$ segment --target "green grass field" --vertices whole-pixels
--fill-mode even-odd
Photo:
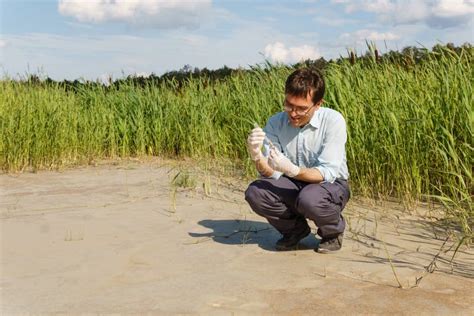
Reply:
[[[55,84],[31,84],[5,79],[0,82],[0,168],[8,172],[29,168],[38,169],[85,163],[92,159],[135,156],[189,157],[197,159],[231,160],[250,177],[254,172],[246,152],[245,140],[255,121],[263,126],[270,115],[281,110],[284,81],[293,68],[280,66],[261,66],[249,71],[236,72],[224,80],[209,82],[204,78],[193,78],[178,88],[175,81],[141,87],[131,84],[122,84],[117,90],[98,85],[85,87],[73,92]],[[473,214],[472,202],[473,184],[473,96],[474,76],[473,67],[474,53],[472,48],[458,53],[451,52],[431,53],[429,58],[412,65],[387,62],[364,62],[351,64],[348,60],[331,64],[325,69],[327,89],[325,106],[338,110],[345,116],[348,126],[347,154],[352,188],[356,194],[375,198],[396,197],[408,206],[417,201],[432,201],[442,203],[446,208],[446,217],[454,219],[468,238],[472,238]]]

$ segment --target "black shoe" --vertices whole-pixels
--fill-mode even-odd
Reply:
[[[311,231],[310,227],[307,226],[303,231],[299,233],[293,234],[284,235],[281,239],[278,240],[276,244],[276,250],[281,251],[296,250],[299,242],[299,241],[306,237]]]
[[[319,247],[315,250],[319,253],[323,253],[324,254],[334,252],[340,250],[342,246],[343,236],[343,232],[336,237],[330,238],[323,238],[318,246]]]

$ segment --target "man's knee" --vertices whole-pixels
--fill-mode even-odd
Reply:
[[[254,203],[254,201],[258,201],[259,199],[260,194],[259,190],[261,190],[253,183],[251,183],[245,192],[245,200],[249,203]]]
[[[264,207],[265,193],[263,188],[259,187],[256,182],[251,183],[245,192],[245,199],[249,204],[254,212],[260,215],[264,214]]]
[[[321,225],[334,224],[338,223],[340,219],[340,213],[337,205],[331,202],[331,198],[328,191],[321,187],[317,186],[308,190],[302,190],[296,201],[296,208],[299,213],[305,217],[312,220],[317,224]]]
[[[320,210],[326,208],[330,206],[330,201],[328,197],[328,192],[318,185],[312,185],[312,187],[307,187],[301,191],[296,200],[296,209],[303,215],[308,215],[315,212],[316,210]]]

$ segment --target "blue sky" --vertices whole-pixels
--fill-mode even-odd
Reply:
[[[273,62],[293,63],[302,59],[324,57],[328,59],[344,55],[349,47],[361,53],[365,51],[365,40],[373,41],[383,51],[411,46],[431,47],[437,43],[453,42],[457,45],[474,42],[474,0],[276,0],[272,1],[248,0],[0,0],[0,73],[13,78],[34,72],[57,80],[82,78],[91,80],[122,77],[129,74],[146,75],[151,73],[162,74],[167,71],[179,69],[188,64],[194,67],[216,69],[226,65],[230,67],[246,67],[269,60]]]

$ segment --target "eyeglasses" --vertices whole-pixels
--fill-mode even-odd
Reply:
[[[289,105],[286,100],[283,103],[284,112],[285,111],[290,113],[293,111],[299,116],[303,116],[307,114],[316,104],[312,104],[312,105],[308,107],[294,106]]]

